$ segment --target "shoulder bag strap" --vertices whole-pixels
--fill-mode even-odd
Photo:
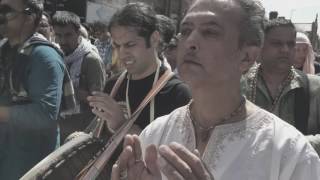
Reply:
[[[124,71],[124,73],[123,71],[114,85],[111,91],[110,95],[113,99],[114,98],[119,88],[126,76],[127,72],[128,71]]]
[[[103,131],[103,129],[105,126],[105,122],[101,120],[100,119],[98,116],[95,116],[91,121],[91,122],[88,126],[84,131],[86,133],[91,133],[93,137],[100,138]],[[114,98],[119,88],[126,76],[127,71],[124,71],[119,77],[113,87],[110,94],[111,97]]]
[[[160,78],[155,85],[149,92],[147,95],[140,104],[129,120],[124,124],[120,127],[118,131],[114,133],[114,135],[110,138],[105,146],[106,147],[104,151],[96,159],[80,172],[77,179],[85,180],[90,179],[95,179],[103,169],[115,150],[119,145],[124,137],[128,132],[129,131],[143,109],[155,96],[165,85],[170,78],[175,74],[169,70],[166,70],[166,71]]]

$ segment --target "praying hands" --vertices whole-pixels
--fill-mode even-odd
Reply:
[[[162,145],[157,149],[155,145],[151,145],[147,147],[145,152],[144,161],[142,159],[142,153],[140,141],[137,135],[126,135],[124,142],[124,148],[117,162],[113,167],[112,174],[112,180],[125,180],[123,179],[132,180],[162,180],[162,174],[166,176],[170,180],[181,180],[185,179],[196,180],[200,179],[203,180],[212,180],[214,179],[210,172],[209,172],[199,156],[199,154],[196,150],[194,153],[191,152],[183,146],[177,143],[172,143],[169,145]],[[162,165],[161,161],[164,161],[163,166]]]

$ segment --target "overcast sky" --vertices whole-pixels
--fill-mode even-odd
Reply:
[[[278,11],[280,17],[281,16],[285,16],[285,17],[290,19],[291,18],[294,23],[309,23],[313,22],[315,18],[317,13],[318,13],[318,34],[320,34],[320,0],[261,0],[261,1],[266,9],[266,13],[268,13],[271,11]]]

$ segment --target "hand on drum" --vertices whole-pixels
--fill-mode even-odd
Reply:
[[[168,180],[182,180],[186,179],[191,180],[215,180],[211,174],[207,169],[205,165],[202,161],[197,150],[193,153],[183,146],[174,142],[169,145],[161,145],[157,151],[156,145],[151,145],[146,148],[145,153],[144,161],[142,161],[142,152],[138,136],[134,135],[127,135],[125,138],[124,147],[123,151],[120,156],[117,162],[113,167],[112,174],[112,180],[158,180],[162,180],[161,172],[166,176]],[[158,157],[158,152],[159,150],[160,158]],[[165,162],[164,163],[160,163],[161,160]],[[160,164],[162,165],[160,168]]]
[[[88,96],[87,99],[89,102],[89,104],[92,108],[92,112],[100,118],[106,121],[108,126],[111,130],[116,130],[122,125],[125,120],[124,114],[119,105],[116,101],[107,94],[106,93],[98,92],[92,92],[92,96]]]

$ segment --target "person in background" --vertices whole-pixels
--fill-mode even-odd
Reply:
[[[104,63],[105,70],[109,78],[111,75],[112,57],[112,50],[113,52],[110,34],[108,31],[108,27],[106,23],[102,22],[96,22],[92,24],[95,30],[95,34],[96,39],[94,43],[94,44],[97,48],[99,52],[99,54]]]
[[[157,21],[157,30],[159,31],[160,35],[160,42],[158,48],[158,54],[159,58],[164,64],[166,66],[171,69],[171,67],[167,60],[167,59],[164,54],[164,52],[168,46],[168,45],[170,42],[170,41],[174,36],[176,32],[176,26],[173,20],[166,16],[164,15],[158,14],[156,15]]]
[[[54,15],[52,19],[54,31],[55,31],[56,41],[59,44],[65,55],[64,60],[68,67],[75,91],[77,96],[77,100],[79,107],[80,112],[91,111],[87,102],[86,97],[94,91],[100,91],[103,89],[105,80],[103,65],[100,57],[97,53],[94,46],[87,40],[81,36],[81,30],[80,18],[75,14],[71,12],[67,11],[57,11]]]
[[[320,77],[310,74],[306,74],[298,70],[293,67],[294,63],[296,39],[296,31],[295,27],[291,21],[283,18],[276,18],[266,22],[264,30],[265,34],[264,42],[260,57],[260,63],[256,64],[249,70],[244,79],[244,92],[249,100],[264,109],[274,114],[294,126],[305,135],[318,153],[320,154],[320,113],[319,109],[320,105]]]
[[[137,179],[142,180],[190,179],[195,180],[247,180],[251,179],[268,180],[301,180],[305,179],[320,180],[320,160],[316,153],[300,132],[274,115],[258,107],[243,97],[240,90],[240,78],[242,74],[251,64],[252,45],[261,47],[263,34],[264,9],[259,1],[249,0],[196,0],[187,12],[181,23],[181,36],[178,47],[178,68],[180,77],[190,86],[193,99],[189,104],[175,110],[168,115],[158,118],[142,131],[139,137],[135,135],[127,135],[124,141],[124,149],[117,162],[113,167],[112,180],[118,180],[122,179],[131,180]]]
[[[36,32],[38,26],[42,16],[43,4],[41,0],[0,0],[0,32],[8,40],[0,47],[0,65],[1,73],[0,77],[1,81],[0,85],[1,89],[0,94],[0,180],[17,180],[32,167],[55,149],[57,142],[57,119],[61,102],[63,81],[66,68],[63,62],[62,53],[57,49],[44,37]]]
[[[88,23],[84,22],[80,24],[87,30],[89,38],[88,36],[89,41],[90,39],[91,44],[95,44],[94,43],[96,39],[93,35],[94,34],[92,28],[93,30],[92,25],[92,23]]]
[[[60,128],[61,126],[61,143],[71,133],[74,131],[83,131],[89,124],[94,116],[91,111],[91,109],[87,100],[87,96],[91,95],[93,91],[102,91],[105,84],[105,73],[103,63],[99,55],[95,46],[93,45],[86,39],[81,36],[81,25],[79,16],[69,11],[57,11],[52,18],[53,27],[55,32],[55,39],[64,53],[65,54],[64,61],[68,68],[76,96],[77,107],[75,111],[61,113]],[[74,125],[68,128],[67,124],[62,122],[69,122]]]
[[[296,39],[295,53],[294,62],[294,66],[295,68],[300,70],[307,74],[316,74],[320,72],[320,65],[319,63],[315,61],[315,53],[314,53],[312,45],[307,35],[301,32],[297,32]]]
[[[175,74],[178,75],[177,64],[177,48],[178,40],[177,36],[174,36],[170,41],[166,48],[165,49],[163,53],[165,58],[166,58],[172,69]]]
[[[50,15],[46,12],[43,12],[39,25],[37,29],[37,32],[41,34],[46,38],[47,38],[48,41],[53,42],[54,42],[54,33],[53,29]]]

